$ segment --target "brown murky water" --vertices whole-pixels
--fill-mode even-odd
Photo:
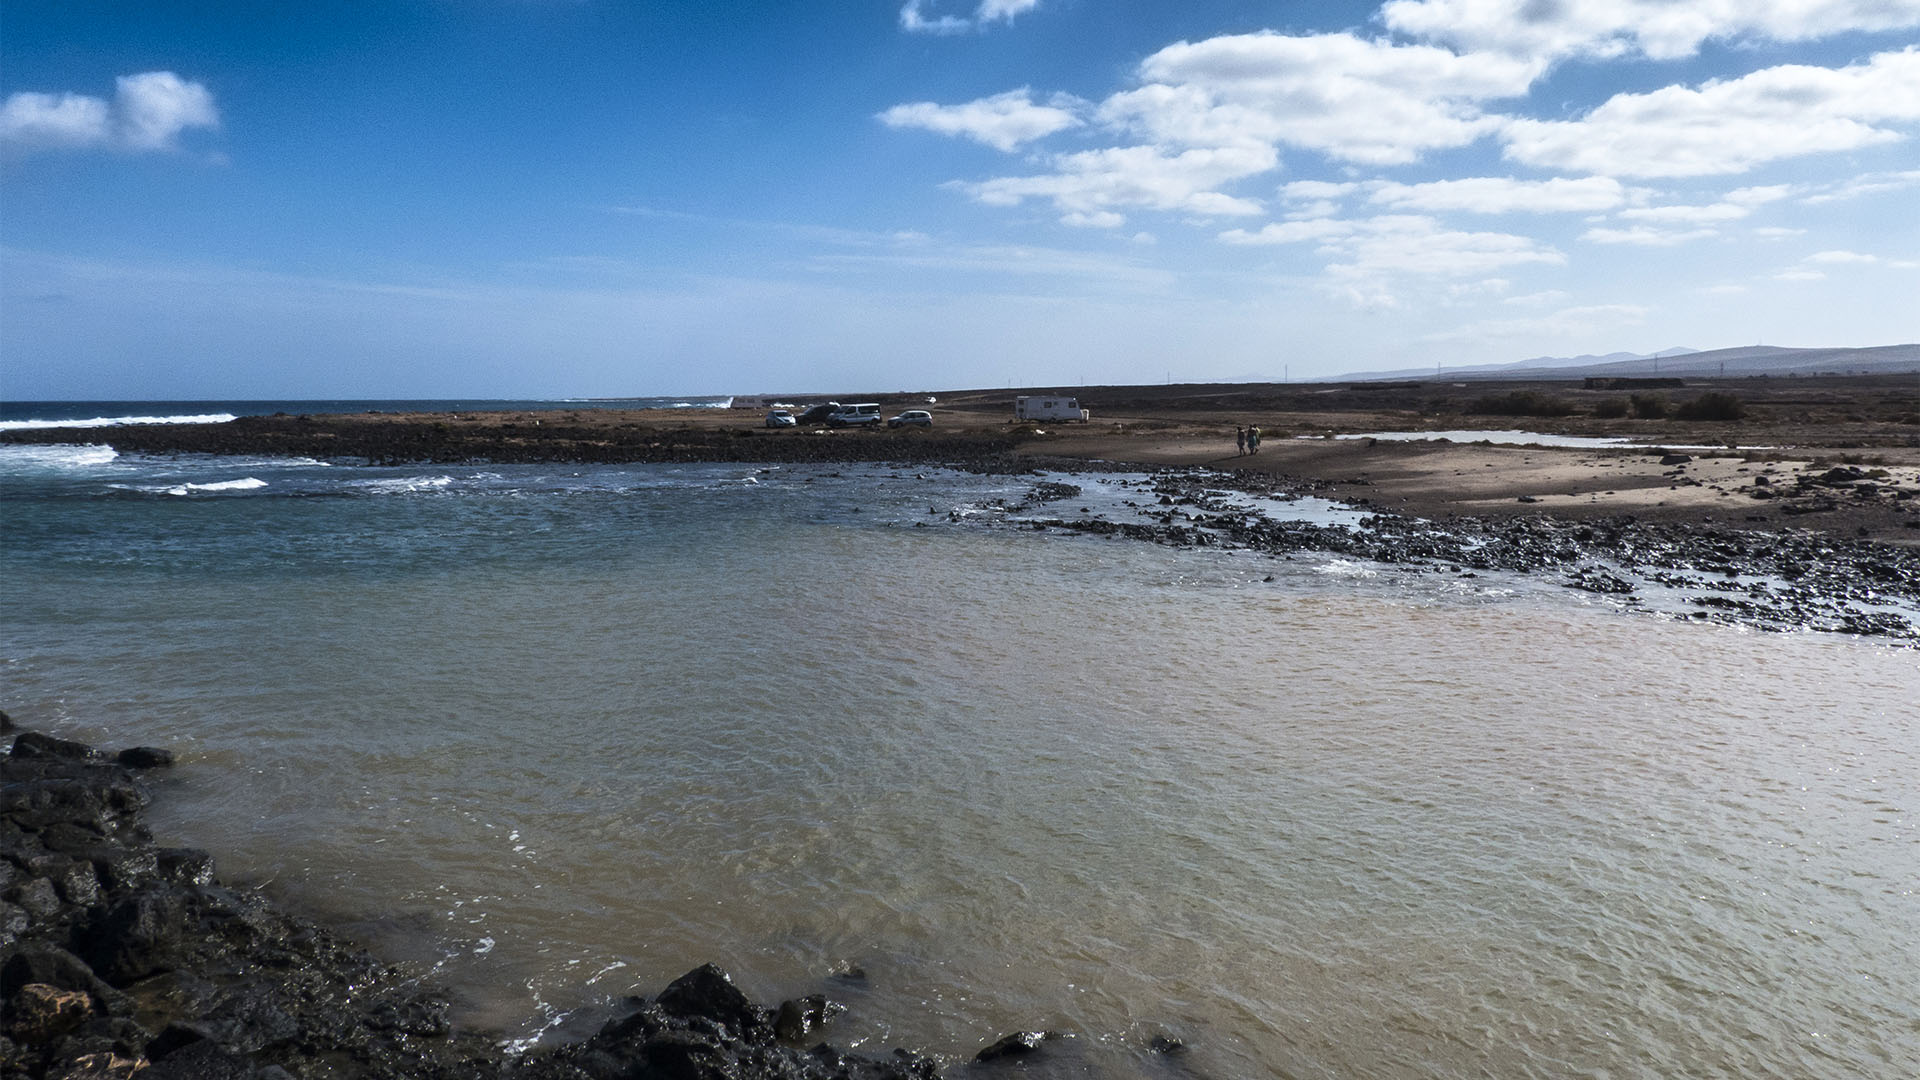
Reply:
[[[54,551],[55,509],[28,509],[12,540],[5,657],[8,710],[79,736],[185,750],[156,810],[157,831],[216,851],[224,873],[254,880],[458,987],[468,1019],[531,1039],[567,1010],[659,986],[711,958],[762,1000],[821,990],[851,1006],[828,1037],[872,1049],[903,1044],[960,1060],[1006,1031],[1043,1026],[1078,1036],[1055,1054],[1057,1076],[1908,1076],[1920,1074],[1920,722],[1920,652],[1829,636],[1764,634],[1629,614],[1519,579],[1446,580],[1327,559],[1272,560],[929,520],[999,480],[683,471],[681,485],[613,484],[614,470],[553,482],[395,484],[378,497],[91,506],[87,534]],[[1162,1033],[1188,1043],[1178,1056],[1146,1049]]]

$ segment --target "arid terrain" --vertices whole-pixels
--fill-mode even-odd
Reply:
[[[1459,381],[1132,386],[836,395],[840,400],[878,400],[885,412],[928,407],[936,417],[932,430],[767,429],[762,409],[635,411],[590,408],[559,411],[244,417],[228,424],[0,432],[0,441],[107,442],[124,451],[294,454],[390,461],[867,461],[940,462],[991,468],[1048,460],[1213,468],[1425,518],[1541,516],[1580,520],[1608,517],[1753,529],[1808,529],[1920,547],[1920,375],[1817,377],[1687,379],[1679,385],[1590,388],[1578,381]],[[1632,447],[1499,446],[1457,434],[1450,442],[1376,438],[1380,433],[1502,431],[1632,440]],[[1090,423],[1016,423],[1011,404],[1017,392],[1075,395],[1092,414]],[[1258,454],[1235,454],[1235,427],[1258,426],[1264,438]],[[1737,419],[1684,418],[1689,406],[1739,414]],[[780,399],[803,405],[825,396]]]

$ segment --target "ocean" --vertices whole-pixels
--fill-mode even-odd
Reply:
[[[536,399],[385,399],[159,401],[0,401],[0,431],[36,427],[99,427],[119,424],[180,423],[215,423],[250,415],[355,413],[374,412],[401,413],[417,412],[434,413],[485,411],[573,411],[596,408],[625,409],[701,409],[730,407],[733,399],[727,396]]]
[[[1520,575],[1441,575],[1323,555],[1185,549],[1035,526],[1044,517],[1124,514],[1153,500],[1149,476],[1047,476],[1078,491],[1036,508],[1033,478],[869,466],[571,465],[376,467],[292,459],[130,456],[76,447],[0,447],[0,703],[20,724],[99,744],[171,747],[150,820],[163,841],[211,849],[225,878],[252,884],[457,992],[460,1017],[518,1045],[562,1037],[606,1003],[715,960],[763,1002],[820,991],[851,1006],[824,1036],[868,1052],[906,1045],[957,1063],[1010,1030],[1067,1032],[1030,1074],[1061,1077],[1906,1076],[1920,1074],[1920,828],[1920,650],[1846,635],[1763,632],[1669,617]],[[66,417],[238,415],[237,403],[79,403]],[[1270,509],[1338,526],[1354,511],[1303,499]],[[334,411],[301,401],[265,411]]]

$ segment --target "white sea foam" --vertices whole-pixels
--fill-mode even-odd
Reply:
[[[454,479],[448,475],[421,476],[364,480],[350,485],[360,490],[375,493],[409,493],[422,491],[443,489],[452,485]]]
[[[266,481],[251,477],[234,480],[206,483],[188,483],[176,485],[163,489],[166,494],[180,496],[201,493],[253,490],[268,486]]]
[[[1377,570],[1350,560],[1335,558],[1317,568],[1317,572],[1328,575],[1335,576],[1361,578],[1373,578],[1378,576]]]
[[[53,428],[92,428],[128,425],[149,425],[228,422],[237,419],[236,414],[226,413],[159,416],[126,416],[63,420],[44,420],[36,419],[0,421],[0,430],[19,430]]]
[[[83,468],[111,463],[119,455],[112,447],[92,444],[80,445],[55,444],[42,446],[24,445],[0,447],[0,466],[12,468]]]

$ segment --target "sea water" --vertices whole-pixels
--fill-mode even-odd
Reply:
[[[122,456],[102,447],[0,447],[0,704],[25,725],[109,746],[165,745],[180,763],[158,776],[152,827],[165,842],[210,848],[222,871],[456,989],[462,1018],[519,1045],[565,1034],[565,1019],[716,960],[760,1001],[821,991],[851,1007],[825,1034],[869,1052],[904,1045],[956,1062],[1017,1028],[1064,1032],[1034,1076],[1911,1076],[1920,1073],[1920,725],[1920,651],[1837,635],[1765,633],[1658,617],[1520,576],[1456,577],[1322,556],[1184,549],[1034,527],[1029,518],[1113,514],[1149,497],[1126,478],[1084,481],[1082,494],[1024,510],[1033,480],[917,469],[716,465],[373,467],[290,459]],[[1185,1041],[1174,1055],[1148,1049],[1156,1035]]]

